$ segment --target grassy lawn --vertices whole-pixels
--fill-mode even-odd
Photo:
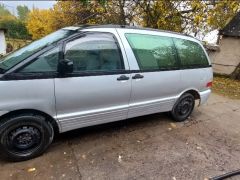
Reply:
[[[229,97],[233,99],[240,99],[240,81],[238,80],[233,80],[229,78],[225,77],[220,77],[216,76],[218,77],[214,77],[213,86],[212,88],[213,92],[214,92],[221,95]]]

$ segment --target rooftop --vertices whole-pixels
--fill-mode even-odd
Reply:
[[[240,37],[240,11],[239,11],[236,16],[234,16],[232,20],[221,30],[219,32],[220,35],[235,37]]]

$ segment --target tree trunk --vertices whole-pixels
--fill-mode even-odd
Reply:
[[[240,80],[240,62],[239,64],[231,75],[231,78],[234,79]]]
[[[126,25],[126,20],[124,8],[125,2],[125,0],[119,0],[120,15],[120,25]]]

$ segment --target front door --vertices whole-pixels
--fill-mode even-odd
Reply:
[[[89,32],[81,36],[66,43],[64,54],[64,58],[73,61],[74,69],[73,73],[65,77],[55,79],[55,87],[56,103],[57,117],[61,125],[62,132],[73,129],[86,126],[124,119],[126,119],[128,110],[131,87],[130,75],[126,73],[128,68],[127,63],[124,63],[123,57],[118,43],[113,34],[109,33]]]

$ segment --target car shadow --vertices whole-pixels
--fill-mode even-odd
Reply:
[[[154,126],[159,122],[166,123],[173,121],[170,117],[168,113],[156,113],[158,114],[154,114],[137,117],[124,120],[118,121],[87,127],[85,127],[63,133],[57,135],[54,141],[56,143],[63,141],[66,141],[83,137],[85,137],[105,133],[114,133],[115,131],[119,131],[125,129],[137,129],[137,127]]]

